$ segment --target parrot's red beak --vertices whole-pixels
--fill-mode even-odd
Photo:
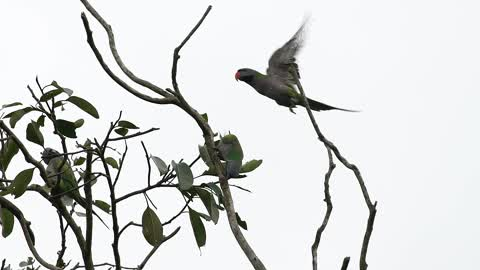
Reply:
[[[240,72],[237,71],[235,74],[235,79],[238,81],[240,77]]]

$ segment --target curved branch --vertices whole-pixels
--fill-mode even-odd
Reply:
[[[8,209],[17,219],[21,225],[22,230],[28,246],[33,255],[38,262],[43,266],[48,269],[55,270],[60,270],[63,268],[59,268],[47,262],[40,256],[35,248],[34,244],[29,231],[29,222],[25,218],[21,210],[8,200],[0,195],[0,205],[4,208]]]
[[[319,140],[324,144],[326,148],[333,151],[338,160],[346,167],[354,172],[361,189],[365,202],[369,211],[369,215],[366,229],[363,241],[362,246],[360,257],[360,270],[365,270],[368,268],[368,264],[366,262],[366,256],[368,248],[370,238],[373,230],[373,226],[376,214],[376,208],[377,202],[372,203],[366,187],[365,183],[357,166],[348,162],[346,158],[343,157],[337,147],[323,135],[318,126],[312,112],[303,88],[299,80],[297,72],[292,72],[299,90],[302,97],[303,102],[312,124],[315,130]]]
[[[116,62],[121,69],[124,73],[129,78],[136,83],[147,88],[160,95],[166,98],[173,96],[170,93],[155,85],[143,79],[139,78],[135,75],[126,67],[117,51],[113,32],[111,27],[100,15],[89,3],[87,0],[80,0],[86,8],[95,18],[103,27],[107,33],[109,41],[109,45],[114,58]],[[84,16],[82,14],[82,19]]]
[[[329,181],[332,173],[336,166],[333,160],[331,150],[327,148],[328,152],[329,164],[329,169],[325,175],[324,188],[324,196],[325,196],[324,200],[327,206],[327,209],[322,223],[320,227],[318,228],[314,242],[311,248],[312,256],[312,262],[313,270],[317,270],[317,252],[320,242],[322,234],[326,227],[328,223],[333,207],[331,200],[329,185]]]
[[[132,94],[141,99],[148,102],[158,104],[172,104],[176,102],[176,98],[169,94],[169,96],[165,98],[155,98],[140,92],[129,85],[124,81],[117,76],[113,72],[105,62],[103,59],[103,57],[97,48],[95,44],[89,24],[88,20],[85,14],[82,12],[81,16],[87,36],[87,41],[89,45],[94,53],[98,61],[107,74],[118,84],[123,88]],[[86,2],[85,0],[81,2]]]

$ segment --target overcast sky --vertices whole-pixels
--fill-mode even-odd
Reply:
[[[480,246],[480,173],[478,169],[480,97],[480,2],[463,0],[345,1],[177,1],[91,1],[115,31],[119,53],[133,72],[163,87],[170,87],[171,53],[211,3],[214,8],[203,25],[182,51],[178,78],[183,94],[197,110],[209,114],[209,122],[218,133],[231,132],[239,137],[247,159],[262,158],[264,164],[247,178],[235,181],[254,193],[233,189],[236,209],[249,225],[245,235],[268,269],[311,269],[310,247],[325,210],[323,199],[323,177],[328,165],[326,150],[317,140],[305,111],[299,108],[296,115],[257,93],[247,85],[234,80],[234,72],[243,66],[265,71],[270,54],[290,38],[308,12],[312,17],[306,45],[298,58],[305,90],[310,97],[335,106],[361,110],[361,113],[325,112],[315,114],[321,129],[362,172],[372,198],[378,201],[378,212],[367,259],[370,269],[464,269],[477,269]],[[54,80],[95,104],[101,115],[100,121],[83,114],[88,123],[78,133],[81,142],[87,137],[103,138],[108,125],[122,109],[125,118],[144,128],[159,127],[160,131],[143,138],[150,152],[167,160],[194,160],[203,137],[194,122],[177,107],[152,105],[138,100],[111,81],[98,64],[87,44],[79,13],[85,10],[79,1],[29,1],[17,0],[0,3],[0,66],[1,104],[17,101],[32,103],[26,85],[34,85],[36,74],[44,84]],[[159,249],[146,268],[185,269],[251,269],[249,263],[231,234],[225,215],[221,216],[219,225],[207,224],[207,244],[199,252],[186,214],[164,229],[166,234],[182,226],[177,236]],[[319,248],[320,269],[339,269],[343,257],[352,256],[350,269],[358,268],[358,260],[368,213],[355,176],[338,165],[331,179],[333,213]],[[36,247],[44,258],[54,263],[59,245],[57,216],[49,205],[36,195],[27,194],[14,202],[21,207],[36,233]],[[119,185],[119,195],[140,188],[145,182],[145,163],[139,140],[131,141],[125,174]],[[133,228],[126,232],[120,244],[124,266],[137,266],[150,249],[139,229]],[[14,234],[0,241],[0,255],[14,265],[30,254],[17,224]],[[152,192],[161,219],[166,220],[182,206],[182,199],[176,191]],[[113,262],[110,249],[111,233],[98,226],[94,239],[96,262]],[[145,204],[140,196],[120,208],[121,224],[140,220]],[[89,17],[98,47],[113,67],[104,32],[93,18]],[[73,238],[69,237],[66,258],[79,259]],[[8,174],[13,176],[26,166],[18,157]],[[104,186],[95,192],[95,198],[109,200]],[[27,122],[24,118],[15,130],[22,136]],[[31,150],[39,159],[40,147],[31,144]],[[48,139],[49,146],[59,148],[58,140]],[[80,111],[70,108],[66,115],[80,115]],[[198,165],[194,171],[201,172],[204,168]]]

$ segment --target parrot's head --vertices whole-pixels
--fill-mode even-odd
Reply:
[[[51,160],[52,159],[59,156],[60,154],[59,152],[51,148],[45,148],[45,150],[41,153],[41,157],[44,162],[48,165]]]
[[[247,68],[241,68],[243,69],[239,69],[235,74],[235,78],[238,82],[238,80],[243,81],[247,83],[251,82],[258,73],[257,71]]]

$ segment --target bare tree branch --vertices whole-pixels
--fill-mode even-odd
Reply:
[[[366,270],[368,267],[366,260],[367,251],[369,242],[373,228],[376,212],[376,208],[377,202],[372,203],[370,198],[364,181],[359,170],[356,165],[349,163],[345,157],[343,157],[337,147],[323,135],[318,126],[311,110],[306,96],[303,88],[299,80],[297,72],[291,72],[293,75],[303,100],[304,105],[308,114],[312,124],[317,134],[319,140],[325,145],[327,149],[333,151],[338,160],[347,168],[354,172],[361,189],[366,204],[369,211],[369,215],[366,229],[363,241],[362,246],[360,257],[360,270]]]
[[[31,237],[28,226],[29,226],[29,222],[25,218],[21,210],[8,200],[2,196],[0,196],[0,205],[4,208],[9,210],[17,219],[21,225],[22,230],[26,241],[29,248],[36,260],[43,266],[48,269],[55,270],[61,270],[61,269],[45,261],[38,253],[33,243],[33,239]]]
[[[312,262],[313,270],[317,270],[317,252],[323,231],[324,231],[328,223],[331,213],[333,209],[329,187],[329,181],[332,173],[336,166],[333,161],[331,150],[327,148],[328,155],[329,161],[329,169],[325,175],[324,188],[324,196],[325,196],[324,200],[327,206],[326,213],[325,213],[323,221],[321,225],[317,230],[314,242],[311,248],[312,256]]]
[[[121,137],[113,138],[109,138],[109,142],[110,141],[127,140],[128,139],[144,135],[149,133],[155,131],[159,130],[159,128],[149,128],[151,129],[141,132],[139,132],[132,134]]]
[[[164,237],[158,245],[152,248],[152,249],[145,258],[142,262],[138,267],[137,269],[139,270],[143,269],[149,260],[161,245],[170,239],[177,234],[180,229],[180,227],[177,227],[174,231],[167,236]]]
[[[85,264],[87,270],[94,270],[92,255],[92,248],[93,226],[93,222],[92,199],[91,181],[92,177],[91,175],[92,171],[92,151],[88,151],[86,159],[86,167],[84,175],[85,183],[84,188],[86,199],[86,236],[85,249],[86,259]]]
[[[129,78],[136,83],[147,88],[160,95],[167,98],[172,96],[171,94],[159,87],[143,79],[139,78],[135,75],[126,67],[117,51],[115,43],[114,35],[111,27],[99,14],[89,3],[87,0],[80,0],[86,8],[104,28],[107,33],[109,41],[110,48],[116,62],[121,69],[125,74]]]
[[[87,17],[83,12],[81,16],[87,36],[87,41],[95,55],[98,61],[107,74],[118,84],[123,88],[132,94],[141,99],[151,103],[160,104],[174,104],[177,99],[170,94],[167,94],[170,96],[166,98],[156,98],[142,93],[132,87],[125,82],[116,75],[113,72],[105,62],[104,63],[103,57],[97,48],[94,41]],[[81,0],[83,2],[89,2]]]
[[[349,264],[350,258],[351,257],[345,257],[342,264],[341,270],[347,270]]]

